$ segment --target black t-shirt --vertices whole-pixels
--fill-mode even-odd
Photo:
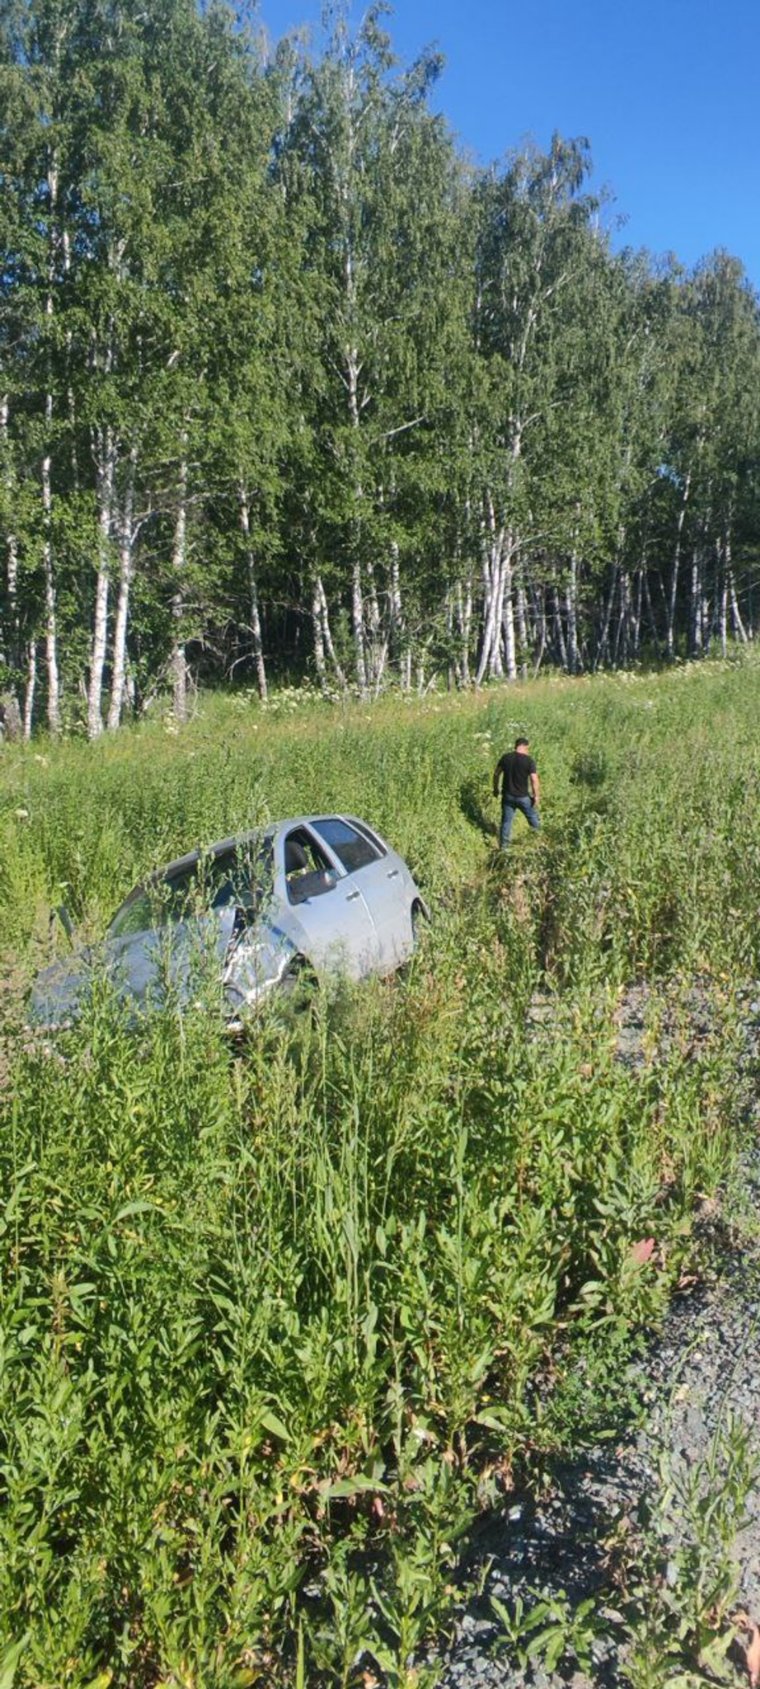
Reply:
[[[522,752],[513,751],[503,755],[497,766],[497,773],[501,772],[502,778],[501,794],[503,800],[508,797],[523,798],[529,796],[529,776],[537,772],[536,764],[532,757]]]

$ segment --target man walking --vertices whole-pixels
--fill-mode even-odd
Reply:
[[[500,847],[503,852],[508,848],[515,812],[519,809],[533,829],[539,830],[541,825],[539,811],[540,785],[535,761],[529,754],[529,741],[523,737],[517,737],[514,751],[504,754],[497,765],[493,777],[493,796],[498,796],[500,776],[501,787],[502,811],[500,833]]]

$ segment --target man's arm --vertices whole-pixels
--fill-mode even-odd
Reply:
[[[532,800],[535,807],[539,807],[540,799],[540,786],[539,777],[537,772],[532,772],[529,777],[529,782]]]
[[[502,757],[495,767],[493,778],[493,796],[497,798],[499,790],[499,779],[502,769],[504,759]]]

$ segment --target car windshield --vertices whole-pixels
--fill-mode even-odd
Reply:
[[[266,838],[240,844],[220,852],[199,857],[187,866],[157,877],[146,885],[135,888],[112,919],[108,931],[108,938],[119,939],[178,923],[234,903],[249,913],[259,910],[271,893],[273,874],[272,839]]]

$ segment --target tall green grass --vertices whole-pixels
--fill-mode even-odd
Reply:
[[[461,1539],[474,1514],[561,1446],[588,1437],[609,1409],[632,1331],[654,1321],[691,1253],[694,1198],[717,1187],[737,1143],[734,987],[757,968],[757,667],[748,664],[634,679],[539,685],[467,698],[289,710],[211,699],[180,738],[158,722],[104,743],[5,752],[2,765],[0,946],[7,961],[0,1218],[0,1681],[31,1687],[356,1683],[365,1668],[398,1685],[425,1682],[424,1645],[446,1628]],[[269,1015],[234,1049],[209,1012],[157,1015],[130,1033],[105,993],[94,998],[85,1022],[50,1050],[22,1033],[22,983],[49,951],[48,905],[65,897],[88,932],[97,929],[134,880],[168,857],[266,818],[334,807],[366,816],[407,855],[428,893],[435,917],[407,978],[321,993],[311,1018],[293,1027]],[[544,781],[545,831],[519,838],[506,868],[494,858],[491,767],[518,729],[529,731]],[[641,1062],[630,1068],[617,1059],[616,1016],[625,982],[645,977],[654,983]],[[694,1047],[687,994],[696,976],[712,1031]]]

